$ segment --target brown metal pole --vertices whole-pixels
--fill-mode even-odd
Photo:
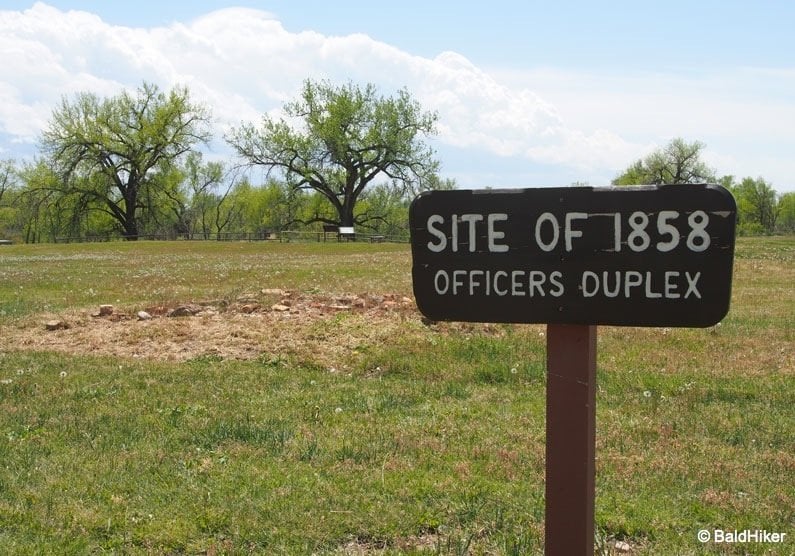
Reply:
[[[545,552],[546,556],[594,556],[595,444],[596,326],[586,325],[551,325],[547,327],[546,455],[546,487]]]

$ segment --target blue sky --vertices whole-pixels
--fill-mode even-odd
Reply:
[[[795,191],[795,93],[795,2],[546,2],[494,0],[486,3],[409,1],[387,3],[308,1],[169,2],[49,1],[35,6],[31,1],[5,0],[0,8],[0,57],[10,62],[0,81],[0,158],[28,156],[35,148],[35,138],[61,94],[88,88],[104,95],[151,80],[166,87],[186,80],[199,99],[211,105],[220,131],[263,113],[275,114],[306,77],[373,82],[387,91],[406,85],[424,105],[440,114],[440,134],[434,141],[445,172],[465,187],[566,185],[576,180],[602,186],[634,160],[677,136],[706,143],[705,159],[721,174],[764,176],[779,191]],[[15,57],[35,50],[45,62],[38,68]],[[203,65],[194,58],[200,50],[203,56],[221,56]],[[228,64],[227,52],[250,63]],[[213,146],[219,158],[226,153],[220,139]],[[94,18],[68,13],[69,9],[95,14]],[[235,5],[257,11],[223,10]]]
[[[214,10],[236,5],[269,11],[290,31],[314,30],[327,35],[366,34],[414,54],[431,57],[445,50],[455,50],[475,63],[491,67],[555,66],[618,69],[664,68],[683,71],[740,65],[763,67],[792,66],[795,55],[792,36],[795,23],[795,3],[788,1],[642,1],[540,1],[492,0],[488,2],[431,2],[424,0],[390,2],[310,0],[236,1],[193,0],[186,2],[139,0],[134,2],[50,0],[46,3],[62,10],[84,10],[100,15],[105,21],[117,25],[150,27],[188,21]],[[4,9],[24,10],[33,4],[28,0],[4,0]]]

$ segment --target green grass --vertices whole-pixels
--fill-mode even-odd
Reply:
[[[282,288],[327,292],[366,291],[374,285],[380,291],[410,290],[410,256],[406,245],[383,244],[375,248],[367,244],[345,243],[310,244],[222,242],[119,242],[110,244],[24,245],[4,246],[0,254],[0,320],[23,317],[43,311],[56,312],[71,308],[93,306],[102,303],[129,305],[143,303],[150,304],[227,299],[264,288]]]
[[[405,319],[403,334],[386,343],[366,346],[331,373],[308,353],[237,361],[204,356],[180,363],[31,351],[0,342],[0,554],[537,554],[543,551],[544,485],[545,340],[541,326],[443,324],[426,327],[416,316]],[[721,326],[711,329],[644,329],[599,327],[596,526],[600,553],[609,554],[616,539],[630,543],[634,554],[790,554],[795,552],[795,291],[795,238],[740,239],[731,312]],[[3,247],[0,251],[0,326],[26,327],[43,313],[92,308],[102,301],[132,306],[148,303],[224,299],[269,286],[324,293],[411,292],[407,246],[141,243],[127,244]],[[784,545],[698,543],[698,530],[765,529],[789,534]]]

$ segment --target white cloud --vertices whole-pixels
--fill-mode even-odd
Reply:
[[[426,108],[440,112],[440,143],[484,150],[503,157],[525,157],[532,160],[588,167],[599,162],[598,149],[622,150],[620,137],[602,132],[589,135],[565,127],[554,108],[528,89],[509,89],[459,55],[448,51],[433,59],[416,57],[361,34],[333,38],[313,32],[290,33],[268,13],[252,9],[232,8],[213,12],[191,22],[147,30],[108,25],[92,14],[75,11],[63,12],[39,2],[26,12],[0,12],[0,52],[8,62],[0,89],[0,100],[6,108],[0,114],[0,124],[4,132],[30,140],[41,130],[61,95],[88,89],[101,95],[116,93],[122,86],[135,87],[146,79],[167,87],[179,83],[188,85],[197,99],[210,105],[222,130],[243,121],[257,120],[263,112],[273,111],[296,95],[302,81],[309,76],[340,81],[371,81],[389,90],[407,86]]]
[[[745,106],[736,100],[700,98],[696,103],[691,95],[668,86],[657,92],[621,89],[627,82],[560,72],[510,74],[483,71],[458,53],[446,52],[432,59],[415,56],[364,35],[327,36],[311,31],[290,33],[271,14],[256,9],[232,8],[212,12],[192,21],[149,29],[114,26],[89,13],[75,11],[63,12],[40,2],[24,12],[0,11],[0,57],[3,61],[3,75],[0,79],[0,136],[19,141],[33,142],[62,96],[88,90],[102,96],[114,94],[124,87],[135,88],[145,79],[166,88],[180,83],[189,86],[195,99],[210,106],[217,121],[215,148],[225,151],[221,138],[225,130],[244,121],[258,121],[263,113],[276,114],[283,103],[296,97],[305,78],[327,78],[336,82],[373,82],[387,93],[406,86],[425,108],[438,111],[440,135],[435,142],[441,148],[478,152],[498,165],[505,161],[563,167],[562,175],[605,182],[626,165],[672,135],[687,135],[706,140],[698,126],[720,131],[750,125],[749,117],[738,117],[741,123],[716,122],[702,119],[687,120],[681,131],[670,134],[670,121],[687,105],[707,114],[709,107],[720,106],[722,111],[740,111]],[[783,101],[786,110],[778,129],[795,120],[791,101]],[[730,153],[718,152],[716,158],[731,159]],[[13,150],[6,140],[0,149]]]
[[[622,166],[679,136],[689,140],[699,140],[707,144],[703,159],[721,174],[733,174],[737,176],[765,176],[780,190],[795,189],[795,174],[791,154],[795,148],[792,124],[795,120],[795,103],[791,91],[795,90],[795,69],[773,69],[741,67],[719,69],[698,75],[651,73],[622,74],[542,69],[522,72],[501,71],[494,74],[511,88],[532,87],[556,106],[565,127],[576,121],[577,128],[590,137],[602,129],[618,130],[628,144],[644,145],[636,152],[628,150]]]

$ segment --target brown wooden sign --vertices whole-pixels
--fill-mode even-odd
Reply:
[[[687,185],[633,187],[431,191],[418,196],[411,205],[410,216],[414,293],[420,311],[432,320],[483,322],[692,327],[715,325],[729,312],[735,233],[736,205],[731,193],[717,185]]]

